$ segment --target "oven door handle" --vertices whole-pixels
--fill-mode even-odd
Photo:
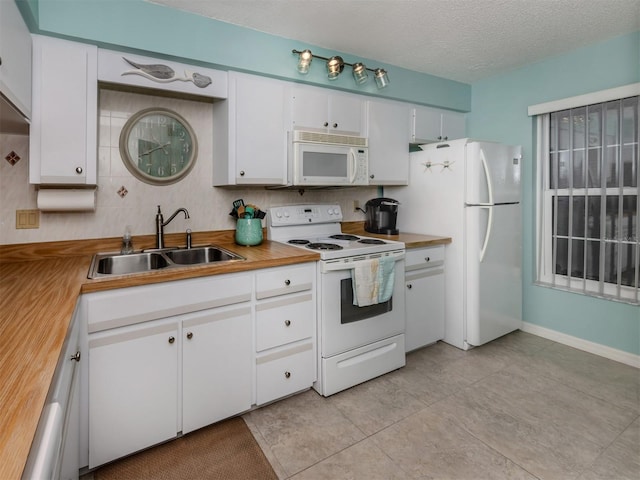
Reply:
[[[374,254],[366,256],[346,259],[330,260],[320,261],[320,273],[325,273],[333,271],[348,270],[354,269],[358,261],[379,258],[386,256],[391,256],[397,261],[405,258],[405,250],[398,250],[391,252],[385,252],[385,254]]]

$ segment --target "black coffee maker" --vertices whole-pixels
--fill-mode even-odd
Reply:
[[[365,206],[366,219],[364,228],[368,232],[382,234],[395,235],[399,233],[396,227],[397,213],[399,201],[389,198],[375,198],[368,201]]]

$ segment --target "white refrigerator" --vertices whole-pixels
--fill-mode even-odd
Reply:
[[[466,139],[421,146],[422,151],[410,153],[409,186],[385,188],[385,195],[399,201],[397,226],[401,232],[442,235],[451,237],[453,242],[445,247],[445,342],[465,350],[473,346],[479,346],[521,327],[522,295],[521,258],[522,231],[521,218],[521,147]]]

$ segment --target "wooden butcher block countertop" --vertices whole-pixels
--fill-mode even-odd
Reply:
[[[449,244],[453,241],[450,237],[434,235],[430,235],[410,233],[401,232],[397,235],[376,234],[368,232],[364,230],[364,222],[342,222],[342,231],[349,234],[373,237],[404,242],[407,249]]]
[[[89,280],[87,276],[92,256],[95,252],[114,252],[120,249],[120,239],[88,240],[0,246],[0,480],[20,479],[23,470],[78,298],[83,293],[211,275],[287,265],[318,260],[319,254],[274,242],[266,241],[255,247],[238,246],[233,241],[233,231],[218,232],[193,232],[193,246],[212,244],[225,248],[247,258],[243,261],[181,268],[118,277]],[[136,250],[153,247],[154,239],[153,235],[133,238]],[[184,244],[184,234],[166,234],[165,239],[168,246]]]

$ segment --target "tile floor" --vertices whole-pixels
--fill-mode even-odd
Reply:
[[[466,353],[441,342],[409,354],[406,367],[327,398],[322,397],[312,390],[245,414],[244,418],[281,479],[552,479],[607,480],[640,479],[640,370],[522,332],[516,332]]]

